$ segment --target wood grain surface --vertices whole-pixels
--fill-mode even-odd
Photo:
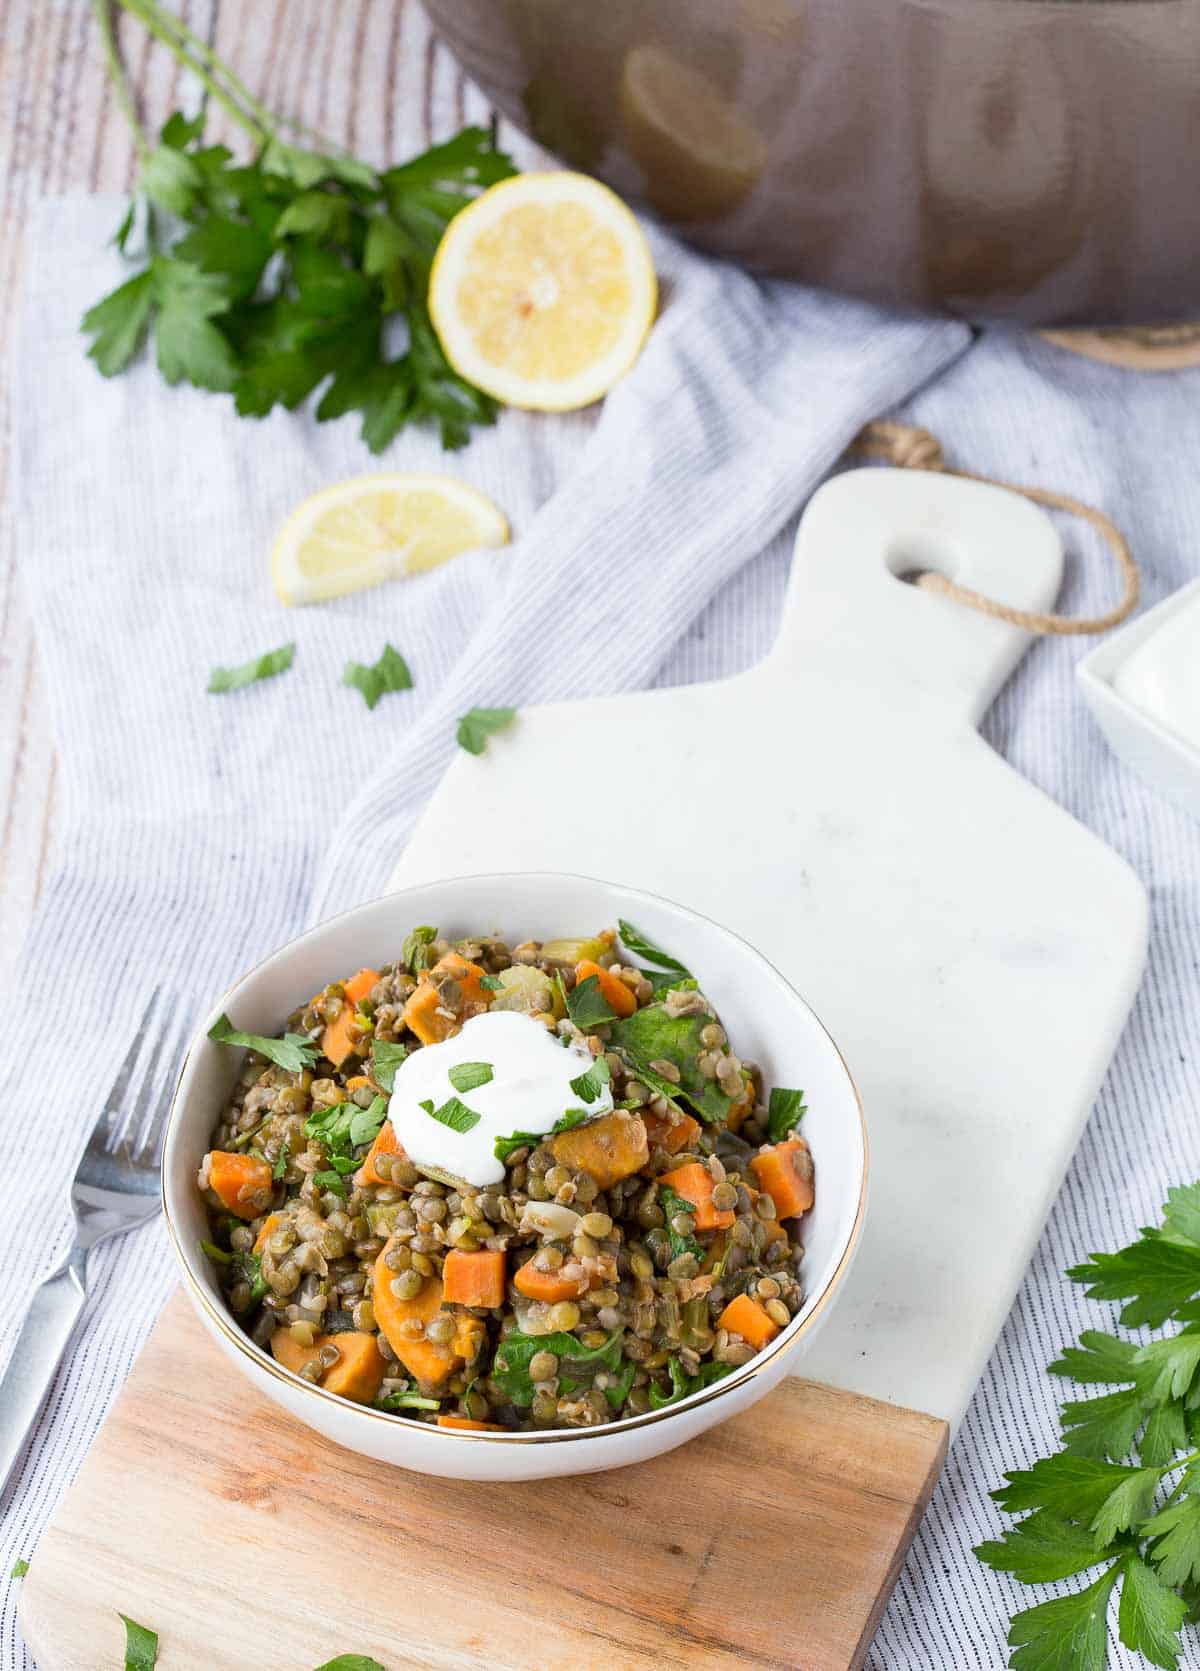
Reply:
[[[207,37],[272,109],[310,125],[371,161],[395,161],[472,120],[488,120],[491,109],[434,39],[415,0],[171,0],[193,29]],[[27,223],[37,198],[75,191],[125,192],[135,176],[135,152],[129,131],[107,85],[91,0],[4,0],[0,7],[0,366],[9,368],[19,332]],[[32,912],[52,859],[53,836],[66,799],[53,741],[50,707],[18,568],[12,504],[11,447],[22,417],[12,409],[10,376],[0,376],[0,926],[0,993],[8,988]],[[179,104],[195,109],[197,93],[134,21],[125,19],[120,33],[129,75],[140,96],[144,125],[153,130]],[[245,139],[214,116],[208,132],[243,151]]]
[[[753,1409],[665,1457],[610,1473],[512,1486],[435,1480],[376,1464],[322,1440],[253,1391],[205,1335],[181,1292],[164,1312],[87,1460],[41,1541],[22,1590],[21,1619],[27,1641],[44,1671],[87,1671],[121,1662],[121,1611],[160,1632],[159,1671],[307,1671],[339,1653],[372,1654],[390,1671],[474,1671],[485,1664],[497,1671],[731,1671],[755,1666],[844,1671],[859,1666],[940,1468],[948,1433],[942,1421],[799,1380],[788,1380]]]

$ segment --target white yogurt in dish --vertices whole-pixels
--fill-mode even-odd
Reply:
[[[1113,675],[1113,686],[1118,695],[1145,716],[1155,721],[1179,740],[1200,751],[1200,592],[1187,603],[1167,617],[1163,624],[1129,654]]]
[[[473,1017],[450,1039],[415,1050],[396,1070],[388,1114],[400,1145],[415,1165],[451,1173],[478,1187],[503,1181],[505,1166],[494,1154],[495,1141],[521,1131],[540,1136],[549,1132],[570,1110],[584,1108],[590,1118],[613,1110],[609,1084],[598,1085],[596,1097],[585,1100],[572,1084],[592,1068],[593,1058],[585,1048],[563,1041],[539,1020],[515,1011],[494,1011]],[[454,1069],[462,1088],[450,1077]]]

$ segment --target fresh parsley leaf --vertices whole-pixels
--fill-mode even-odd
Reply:
[[[360,690],[368,709],[373,710],[383,695],[413,688],[411,673],[404,658],[388,643],[375,664],[367,665],[352,661],[347,663],[343,675],[343,684]]]
[[[203,177],[192,158],[170,143],[158,145],[143,161],[139,171],[136,189],[154,204],[171,214],[184,218],[188,216],[203,185]]]
[[[1125,1559],[1118,1619],[1120,1641],[1166,1671],[1176,1671],[1181,1645],[1179,1631],[1188,1614],[1188,1605],[1135,1554],[1131,1553]]]
[[[1131,1382],[1136,1379],[1133,1361],[1137,1351],[1136,1344],[1091,1329],[1080,1334],[1078,1346],[1066,1348],[1060,1357],[1048,1366],[1048,1373],[1069,1377],[1082,1383]]]
[[[349,1142],[356,1147],[372,1143],[380,1131],[387,1116],[388,1107],[386,1098],[380,1095],[375,1097],[366,1109],[359,1109],[351,1118],[348,1130]]]
[[[555,1123],[550,1132],[536,1133],[518,1130],[507,1137],[496,1137],[494,1144],[494,1153],[497,1159],[506,1164],[510,1155],[517,1149],[525,1146],[535,1147],[547,1137],[572,1129],[593,1117],[586,1109],[570,1109]]]
[[[606,1057],[602,1054],[594,1059],[591,1067],[570,1082],[570,1089],[585,1103],[594,1103],[602,1096],[604,1088],[611,1080],[611,1074]]]
[[[346,1198],[348,1193],[344,1179],[337,1170],[329,1169],[316,1172],[312,1174],[315,1183],[321,1189]]]
[[[493,1070],[490,1064],[482,1062],[470,1062],[455,1065],[448,1070],[448,1078],[455,1090],[465,1093],[490,1083],[494,1077]]]
[[[1076,1454],[1119,1461],[1128,1456],[1145,1418],[1145,1405],[1136,1388],[1078,1401],[1064,1402],[1060,1412],[1064,1447]]]
[[[126,1628],[125,1671],[154,1671],[158,1650],[158,1637],[157,1633],[135,1622],[123,1614],[119,1614]]]
[[[402,947],[402,960],[414,976],[419,976],[428,964],[428,947],[437,937],[437,927],[419,926],[413,929],[404,940]]]
[[[275,676],[289,669],[293,662],[296,645],[293,641],[273,651],[265,653],[235,668],[215,667],[210,674],[207,689],[209,693],[222,693],[243,688],[258,681]]]
[[[289,1144],[284,1144],[281,1149],[272,1168],[272,1179],[277,1182],[284,1180],[290,1161],[290,1148]]]
[[[1190,1494],[1164,1508],[1141,1527],[1141,1533],[1151,1540],[1150,1557],[1163,1581],[1172,1586],[1200,1582],[1200,1496]]]
[[[81,329],[95,338],[88,352],[103,376],[111,377],[123,371],[138,352],[146,338],[156,306],[151,270],[147,268],[111,292],[84,315]]]
[[[408,1048],[403,1044],[375,1039],[372,1048],[372,1077],[384,1092],[390,1093],[394,1088],[395,1073],[408,1054]]]
[[[481,1116],[467,1107],[457,1097],[452,1097],[436,1109],[432,1100],[423,1100],[418,1105],[434,1119],[460,1134],[464,1134],[472,1129],[480,1122]]]
[[[576,1026],[584,1030],[616,1021],[616,1013],[603,996],[598,976],[590,974],[565,995],[567,1013]]]
[[[1164,1208],[1164,1220],[1161,1234],[1164,1239],[1179,1241],[1200,1249],[1200,1182],[1169,1189],[1167,1202]]]
[[[1085,1285],[1088,1297],[1103,1300],[1128,1299],[1119,1320],[1128,1327],[1160,1327],[1174,1311],[1200,1293],[1200,1249],[1143,1234],[1143,1239],[1113,1254],[1096,1253],[1085,1263],[1071,1268],[1066,1274],[1074,1281]]]
[[[183,380],[216,393],[233,390],[237,376],[237,361],[229,340],[213,320],[230,309],[234,296],[224,275],[205,271],[181,259],[154,257],[151,269],[158,308],[154,327],[156,362],[165,381],[172,386]]]
[[[495,708],[473,708],[459,718],[456,735],[459,746],[471,754],[480,755],[485,751],[489,737],[502,730],[512,723],[518,711],[511,707]]]
[[[329,1149],[343,1148],[348,1143],[351,1123],[356,1115],[361,1112],[351,1100],[342,1100],[332,1104],[314,1109],[305,1121],[304,1129],[306,1136],[321,1143]]]
[[[672,1227],[672,1219],[681,1214],[692,1215],[695,1210],[692,1204],[681,1197],[669,1186],[660,1184],[658,1199],[664,1213],[672,1260],[686,1253],[691,1253],[698,1259],[703,1258],[703,1249],[693,1235],[680,1235]]]
[[[1200,1328],[1190,1325],[1176,1335],[1151,1342],[1138,1349],[1133,1359],[1139,1386],[1150,1400],[1157,1402],[1169,1399],[1182,1399],[1189,1394],[1200,1368]]]
[[[280,1039],[240,1031],[234,1028],[226,1015],[222,1014],[209,1030],[207,1037],[215,1042],[233,1046],[241,1046],[254,1051],[287,1071],[298,1072],[314,1067],[320,1056],[320,1050],[312,1041],[301,1035],[287,1033]]]
[[[268,1286],[262,1274],[261,1258],[252,1252],[236,1253],[232,1260],[232,1270],[236,1280],[246,1282],[250,1288],[250,1304],[256,1304],[265,1296]]]
[[[733,1365],[711,1362],[702,1365],[696,1375],[690,1376],[684,1371],[677,1356],[673,1354],[668,1360],[667,1367],[672,1389],[669,1394],[662,1391],[653,1383],[650,1388],[649,1397],[651,1408],[658,1409],[677,1402],[692,1393],[710,1385],[732,1372]]]
[[[15,1562],[11,1570],[10,1577],[17,1579],[23,1578],[28,1573],[30,1564],[28,1560],[19,1557]]]
[[[1155,1409],[1147,1421],[1138,1448],[1141,1461],[1148,1465],[1163,1466],[1188,1445],[1187,1423],[1183,1406],[1174,1400]]]
[[[1109,1558],[1107,1550],[1097,1549],[1095,1537],[1086,1528],[1045,1509],[1040,1509],[1006,1529],[1001,1540],[989,1540],[975,1547],[974,1552],[978,1559],[995,1570],[1009,1572],[1020,1581],[1029,1584],[1057,1581],[1077,1574]]]
[[[1011,1621],[1008,1642],[1016,1650],[1010,1658],[1011,1671],[1104,1671],[1107,1657],[1107,1607],[1121,1565],[1116,1562],[1091,1585],[1078,1593],[1052,1600],[1017,1613]]]
[[[571,1390],[566,1384],[580,1385],[591,1380],[598,1370],[603,1369],[614,1375],[620,1373],[624,1331],[616,1330],[600,1348],[587,1348],[576,1336],[564,1333],[532,1336],[515,1330],[500,1342],[493,1365],[492,1378],[517,1408],[527,1408],[534,1398],[534,1386],[528,1372],[529,1364],[536,1353],[544,1351],[554,1354],[559,1360],[558,1376],[561,1390]]]
[[[618,929],[622,942],[632,954],[661,969],[672,971],[686,977],[690,977],[690,971],[674,957],[664,951],[627,921],[619,918]]]
[[[224,1266],[229,1266],[232,1262],[233,1255],[210,1241],[202,1239],[199,1243],[200,1248],[212,1262]]]
[[[1026,1509],[1046,1508],[1067,1518],[1090,1524],[1103,1512],[1110,1497],[1144,1471],[1095,1459],[1063,1452],[1036,1462],[1031,1468],[1006,1473],[1008,1483],[990,1494],[1007,1512],[1016,1513]]]
[[[802,1091],[775,1087],[770,1092],[768,1110],[768,1134],[772,1142],[777,1143],[785,1140],[787,1136],[800,1122],[807,1111]]]

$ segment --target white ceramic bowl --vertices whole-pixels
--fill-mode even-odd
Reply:
[[[856,1088],[835,1044],[808,1006],[766,960],[732,932],[680,906],[652,895],[566,874],[512,874],[458,879],[399,891],[323,923],[269,957],[221,998],[192,1041],[170,1115],[163,1161],[164,1214],[189,1296],[214,1341],[257,1389],[324,1436],[366,1456],[430,1474],[476,1480],[521,1480],[622,1467],[673,1448],[759,1400],[791,1369],[828,1309],[857,1245],[865,1205],[867,1135]],[[494,931],[512,942],[613,926],[621,915],[696,971],[741,1055],[761,1062],[767,1082],[804,1088],[809,1108],[804,1127],[816,1164],[816,1204],[804,1221],[806,1302],[802,1310],[763,1352],[719,1382],[669,1408],[590,1429],[508,1435],[441,1429],[352,1404],[296,1377],[254,1344],[229,1315],[199,1242],[207,1234],[204,1206],[194,1181],[212,1129],[239,1070],[241,1053],[208,1041],[207,1030],[223,1010],[240,1029],[270,1034],[313,992],[346,970],[394,959],[406,933],[416,924],[435,924],[450,938]]]
[[[1181,610],[1190,608],[1200,594],[1200,579],[1176,591],[1099,642],[1077,665],[1076,673],[1080,688],[1108,741],[1123,763],[1151,788],[1166,795],[1191,816],[1200,818],[1200,752],[1129,701],[1116,686],[1117,677],[1127,659]]]

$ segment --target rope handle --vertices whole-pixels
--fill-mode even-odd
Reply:
[[[1071,514],[1090,524],[1105,539],[1120,567],[1124,590],[1120,602],[1106,614],[1088,618],[1013,609],[962,585],[935,571],[926,571],[915,584],[991,617],[999,619],[1038,635],[1080,635],[1104,632],[1125,620],[1136,607],[1139,595],[1139,573],[1126,538],[1103,512],[1067,496],[1044,489],[1020,486],[947,466],[940,442],[928,430],[889,420],[876,420],[863,427],[849,450],[869,458],[878,458],[900,468],[921,469],[1001,487],[1041,505]]]

